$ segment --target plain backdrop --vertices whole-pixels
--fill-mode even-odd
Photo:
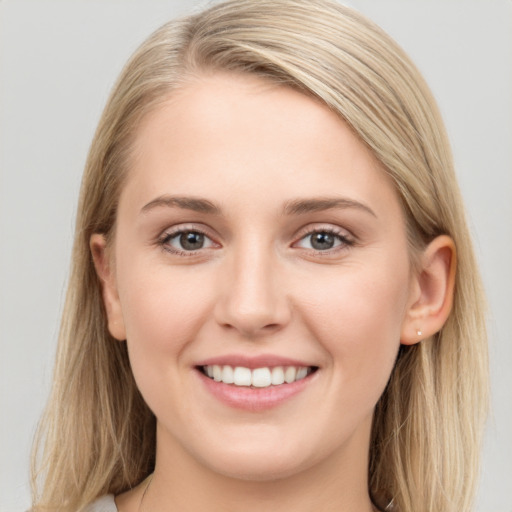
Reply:
[[[7,512],[27,509],[30,504],[28,482],[29,452],[35,427],[48,394],[60,315],[65,290],[80,177],[92,135],[111,86],[128,56],[149,33],[171,17],[190,11],[193,3],[186,0],[163,1],[133,0],[0,0],[0,511]],[[426,77],[440,105],[452,141],[457,170],[489,299],[489,325],[493,405],[487,433],[477,512],[512,512],[512,333],[512,43],[512,1],[506,0],[353,0],[351,4],[380,24],[406,49]]]

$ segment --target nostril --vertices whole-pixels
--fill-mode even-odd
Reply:
[[[272,295],[259,290],[257,285],[249,287],[250,283],[243,286],[238,282],[220,297],[215,307],[215,319],[225,329],[234,329],[244,336],[250,338],[272,333],[279,330],[288,323],[291,316],[289,306],[281,297]]]

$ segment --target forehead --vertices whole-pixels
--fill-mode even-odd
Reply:
[[[137,202],[148,201],[164,193],[212,196],[217,203],[237,197],[246,203],[254,198],[262,208],[266,203],[284,201],[292,197],[331,195],[337,192],[356,200],[380,195],[398,205],[397,197],[390,179],[369,149],[338,116],[317,100],[292,89],[252,76],[219,73],[197,78],[173,94],[146,117],[139,127],[134,146],[134,159],[129,174],[126,188]]]

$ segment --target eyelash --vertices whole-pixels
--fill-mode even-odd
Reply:
[[[314,228],[302,233],[298,241],[293,244],[294,247],[300,242],[315,234],[321,233],[331,235],[337,239],[340,243],[336,246],[330,249],[322,250],[311,248],[302,248],[308,251],[318,254],[328,255],[346,249],[355,245],[355,241],[343,234],[335,228],[330,227],[328,228]],[[169,245],[170,241],[184,234],[189,233],[198,234],[203,236],[210,241],[213,246],[215,243],[205,231],[197,228],[191,228],[187,229],[181,228],[175,231],[165,232],[157,241],[158,245],[165,251],[178,256],[194,256],[205,247],[195,250],[181,250],[173,248]]]
[[[182,256],[195,256],[202,248],[195,251],[191,250],[181,250],[173,248],[169,244],[170,241],[184,234],[188,233],[192,233],[201,235],[212,242],[212,245],[216,243],[211,240],[211,237],[204,231],[200,229],[196,228],[180,228],[175,231],[165,232],[157,241],[158,245],[165,251],[175,255]]]
[[[325,228],[314,228],[310,229],[303,233],[298,241],[293,244],[295,245],[299,243],[299,242],[308,238],[315,234],[326,234],[331,235],[340,242],[339,245],[329,249],[324,250],[320,250],[312,248],[303,248],[316,254],[326,255],[327,256],[342,250],[345,250],[355,245],[355,241],[348,236],[337,229],[332,227],[327,227]]]

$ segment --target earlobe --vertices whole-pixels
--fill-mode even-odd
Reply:
[[[414,292],[402,326],[401,343],[407,345],[411,345],[431,336],[440,330],[446,321],[452,308],[456,268],[456,250],[454,242],[449,236],[442,235],[435,238],[425,249],[421,257],[421,265],[414,279]]]
[[[90,239],[90,247],[95,267],[96,272],[101,282],[103,300],[107,316],[108,328],[111,335],[116,339],[122,341],[126,340],[126,335],[121,306],[118,294],[114,270],[108,252],[107,244],[104,236],[100,234],[93,234]]]

